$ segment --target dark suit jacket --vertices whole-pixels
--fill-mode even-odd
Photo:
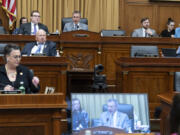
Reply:
[[[5,65],[4,65],[0,67],[0,89],[3,90],[6,85],[10,85],[14,87],[16,90],[19,89],[20,85],[20,82],[24,82],[24,86],[26,91],[26,93],[37,92],[39,91],[40,87],[36,88],[33,84],[32,81],[33,75],[27,67],[20,65],[16,68],[17,74],[17,76],[15,82],[11,82],[8,78],[5,68]]]
[[[56,56],[56,43],[55,42],[47,41],[46,40],[45,46],[43,52],[45,54],[47,55],[45,56]],[[24,47],[21,53],[23,54],[21,55],[25,54],[29,56],[30,56],[32,48],[36,45],[37,45],[37,42],[30,42],[32,43],[27,43]]]
[[[17,34],[30,35],[31,35],[31,23],[27,23],[23,24],[20,26],[19,33]],[[47,26],[43,25],[45,24],[38,23],[39,30],[40,29],[41,29],[45,30],[48,35],[49,33]]]

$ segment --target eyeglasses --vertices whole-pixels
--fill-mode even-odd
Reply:
[[[33,17],[41,17],[38,15],[33,15]]]
[[[19,59],[17,58],[21,59],[21,56],[17,55],[13,55],[15,56],[10,56],[14,58],[15,59]]]

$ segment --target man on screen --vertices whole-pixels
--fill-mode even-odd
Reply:
[[[81,107],[80,100],[78,98],[74,98],[73,100],[72,98],[72,129],[75,130],[80,130],[86,128],[88,128],[88,120],[89,122],[88,114],[87,112],[81,109]]]
[[[126,132],[131,132],[130,120],[129,119],[128,115],[124,113],[118,111],[118,104],[117,100],[113,99],[109,99],[107,103],[107,111],[106,111],[102,113],[100,118],[101,124],[102,126],[106,126],[110,127],[117,128],[124,130]]]

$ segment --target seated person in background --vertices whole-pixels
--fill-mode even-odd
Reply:
[[[47,56],[56,56],[56,44],[55,42],[47,41],[46,38],[46,33],[43,29],[39,29],[36,34],[36,42],[27,43],[24,47],[22,51],[22,55],[26,55],[31,56],[33,54],[45,54]]]
[[[0,21],[0,34],[7,34],[7,33],[4,27],[3,26],[1,18]]]
[[[10,44],[9,44],[5,46],[4,51],[4,59],[6,63],[6,64],[0,67],[0,90],[16,90],[20,88],[20,84],[22,81],[25,89],[25,93],[38,92],[40,88],[39,85],[39,80],[38,78],[33,76],[32,71],[30,71],[27,67],[20,65],[21,58],[21,54],[20,49],[18,46]]]
[[[172,108],[171,107],[170,118],[170,125],[169,123],[170,127],[170,131],[171,135],[180,135],[180,94],[176,94],[173,99]]]
[[[88,25],[84,24],[85,23],[80,23],[80,21],[81,15],[79,11],[74,11],[73,14],[72,18],[73,22],[66,23],[64,27],[63,32],[73,31],[80,30],[88,30]]]
[[[20,26],[23,24],[27,23],[28,21],[29,20],[25,17],[21,17],[19,22]],[[19,28],[16,28],[13,32],[12,34],[14,35],[19,33]]]
[[[46,25],[40,23],[40,15],[39,11],[35,10],[31,12],[31,21],[32,22],[23,24],[20,26],[19,33],[17,34],[30,35],[36,35],[36,32],[40,29],[44,29],[42,30],[46,31],[47,34],[49,34],[47,26],[44,26]]]
[[[107,111],[102,113],[100,118],[101,124],[102,126],[106,126],[110,127],[117,128],[121,129],[128,133],[129,132],[133,131],[131,130],[130,121],[128,115],[124,113],[118,111],[118,104],[117,100],[113,99],[109,99],[107,103],[108,110]]]
[[[132,36],[133,37],[156,37],[159,35],[157,35],[155,30],[150,28],[149,29],[150,25],[149,18],[142,18],[141,20],[142,28],[136,29],[133,31]]]
[[[163,30],[160,35],[162,37],[174,37],[175,33],[175,28],[174,30],[175,22],[170,18],[168,18],[167,27],[167,29]]]
[[[175,36],[173,37],[177,38],[180,38],[180,27],[177,27],[175,30]]]
[[[80,101],[78,98],[74,98],[73,100],[72,98],[72,129],[74,130],[78,130],[86,128],[88,128],[88,124],[89,120],[88,117],[88,113],[86,111],[82,110],[81,106]]]

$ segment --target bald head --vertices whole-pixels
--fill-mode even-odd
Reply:
[[[36,40],[37,42],[42,43],[46,42],[46,33],[43,29],[39,29],[36,34]]]

